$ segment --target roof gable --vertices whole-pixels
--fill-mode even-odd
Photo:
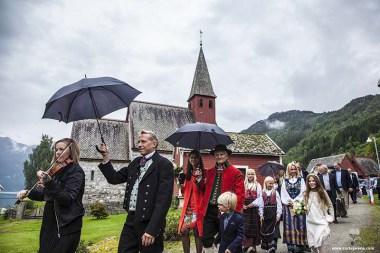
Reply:
[[[228,146],[234,153],[254,154],[259,155],[266,155],[281,156],[286,154],[268,135],[264,134],[257,134],[237,133],[229,132],[228,135],[230,136],[234,143]]]
[[[312,159],[307,167],[306,171],[311,171],[311,169],[315,167],[318,164],[324,164],[329,167],[331,167],[335,164],[333,163],[341,163],[345,157],[347,155],[345,154],[338,154],[340,155],[336,155],[325,157],[320,158]]]
[[[137,148],[137,143],[139,132],[143,129],[152,131],[156,134],[159,141],[158,150],[169,151],[173,151],[173,146],[164,140],[179,128],[188,123],[193,123],[193,116],[188,108],[161,104],[137,101],[131,103],[129,109],[129,113],[132,135],[132,148]]]
[[[373,159],[361,157],[356,157],[355,159],[358,163],[362,169],[363,173],[367,176],[377,176],[380,171],[378,165]]]
[[[216,97],[215,93],[214,93],[206,62],[206,61],[204,56],[202,47],[201,46],[200,50],[197,63],[190,94],[188,101],[194,96],[196,95],[200,95],[212,97]]]
[[[107,145],[111,155],[111,159],[116,160],[120,160],[125,161],[129,160],[128,137],[128,125],[125,121],[111,120],[100,119],[99,121],[100,127],[102,131],[104,139]],[[97,159],[101,160],[102,158],[95,148],[95,145],[101,143],[101,139],[99,131],[96,120],[84,120],[73,122],[71,137],[78,142],[80,149],[80,157],[86,159]]]

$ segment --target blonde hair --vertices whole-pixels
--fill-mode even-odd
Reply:
[[[275,183],[275,181],[273,177],[269,176],[265,177],[263,184],[263,190],[267,190],[267,188],[266,183],[271,180]],[[274,188],[271,189],[274,190]]]
[[[246,172],[247,174],[245,178],[244,183],[245,189],[247,189],[252,190],[257,188],[257,180],[256,171],[254,169],[250,168],[248,168]],[[250,182],[249,183],[248,176],[248,172],[254,172],[255,174],[253,182],[254,183]]]
[[[289,171],[292,166],[295,166],[297,170],[297,177],[300,177],[301,176],[299,168],[297,165],[298,164],[299,166],[299,163],[298,163],[294,161],[292,162],[290,162],[287,166],[285,176],[285,178],[290,178],[290,176]]]
[[[153,140],[156,144],[156,148],[157,148],[159,143],[158,139],[156,135],[153,131],[143,129],[142,131],[141,129],[140,135],[145,134],[151,135],[150,136],[151,140]]]
[[[79,164],[80,156],[80,150],[78,145],[76,141],[70,138],[64,138],[55,142],[53,146],[54,150],[54,153],[52,161],[55,161],[56,157],[55,156],[55,149],[57,144],[63,142],[61,143],[65,143],[67,145],[66,147],[70,145],[69,150],[69,157],[73,162],[73,164]]]
[[[222,205],[226,207],[230,210],[232,211],[236,209],[237,201],[237,196],[235,193],[227,191],[227,192],[222,193],[218,198],[217,202]]]

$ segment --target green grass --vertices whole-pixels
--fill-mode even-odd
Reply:
[[[0,253],[22,253],[37,252],[38,248],[39,233],[41,224],[41,220],[26,220],[18,221],[0,220]],[[107,237],[116,236],[118,237],[122,229],[127,214],[121,214],[119,215],[112,215],[103,220],[96,220],[90,217],[85,217],[82,232],[81,239],[87,241],[97,242]]]
[[[372,207],[371,215],[372,225],[366,227],[361,229],[360,232],[359,244],[364,247],[372,247],[374,248],[373,252],[379,252],[380,248],[380,240],[379,242],[380,234],[380,222],[379,224],[380,216],[380,205],[377,194],[375,194],[375,205],[373,206],[368,205],[370,206],[368,207]],[[368,197],[364,196],[364,200],[368,201]]]

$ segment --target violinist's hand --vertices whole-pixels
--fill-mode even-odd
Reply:
[[[42,184],[46,184],[47,182],[51,181],[51,177],[45,172],[41,170],[37,171],[37,177],[39,178],[39,182]]]
[[[25,198],[27,194],[27,190],[22,190],[17,193],[17,197],[20,201],[21,200]]]
[[[98,146],[98,150],[101,155],[102,155],[103,159],[103,163],[107,163],[110,159],[109,158],[109,153],[107,145],[103,143],[102,143]]]

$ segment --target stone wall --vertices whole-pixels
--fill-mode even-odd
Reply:
[[[89,205],[97,201],[105,202],[104,203],[111,214],[117,213],[124,212],[123,206],[123,202],[125,190],[125,184],[112,185],[108,183],[98,167],[99,161],[80,161],[80,164],[83,169],[85,173],[85,189],[83,199],[83,203],[87,213],[89,209]],[[115,169],[118,170],[123,167],[128,165],[128,163],[112,162]]]

